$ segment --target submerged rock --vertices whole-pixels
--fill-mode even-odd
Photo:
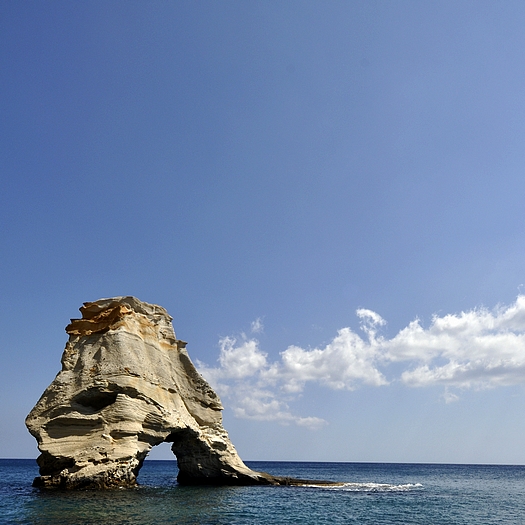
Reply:
[[[143,462],[151,447],[170,441],[179,466],[178,482],[188,484],[304,484],[309,482],[279,478],[253,471],[242,462],[222,425],[221,402],[217,395],[194,367],[185,348],[186,343],[176,339],[169,314],[162,307],[142,302],[133,297],[118,297],[86,303],[80,308],[82,319],[74,319],[66,328],[69,338],[62,357],[62,369],[27,417],[26,424],[30,432],[38,440],[40,476],[35,478],[34,485],[40,487],[83,488],[133,487]]]

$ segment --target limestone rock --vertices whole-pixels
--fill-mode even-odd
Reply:
[[[69,338],[62,357],[62,369],[25,420],[28,430],[38,440],[40,476],[35,479],[34,486],[73,488],[101,488],[133,486],[144,459],[152,447],[170,441],[179,466],[178,482],[189,484],[287,484],[291,481],[252,471],[242,462],[222,425],[221,403],[215,392],[196,370],[185,349],[186,343],[176,339],[171,323],[172,319],[163,307],[142,302],[133,297],[118,297],[87,303],[81,307],[82,319],[74,319],[66,328]]]

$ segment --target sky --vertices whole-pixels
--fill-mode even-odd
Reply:
[[[525,464],[525,206],[525,3],[518,1],[221,1],[7,1],[0,2],[0,357],[0,457],[31,458],[39,455],[23,420],[58,371],[67,336],[64,329],[83,302],[126,294],[166,307],[195,364],[222,397],[225,427],[244,460],[488,463]],[[151,458],[172,458],[167,444],[153,449]]]

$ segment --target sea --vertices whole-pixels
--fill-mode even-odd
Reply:
[[[35,489],[30,484],[39,471],[34,460],[2,459],[0,463],[0,524],[49,525],[91,525],[97,524],[120,525],[168,525],[323,524],[403,524],[436,525],[525,524],[525,466],[488,465],[358,463],[280,462],[246,462],[250,468],[275,475],[344,482],[341,487],[311,486],[300,487],[272,486],[228,487],[195,487],[179,486],[176,481],[177,469],[175,461],[150,460],[145,462],[139,477],[140,486],[132,489],[117,489],[105,491],[64,491]]]

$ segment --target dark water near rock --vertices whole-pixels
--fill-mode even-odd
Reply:
[[[83,525],[99,524],[122,525],[156,524],[207,525],[284,524],[447,524],[525,524],[525,466],[490,466],[411,464],[324,463],[248,462],[249,467],[276,475],[343,481],[346,485],[339,488],[303,487],[181,487],[176,484],[176,463],[172,461],[146,461],[140,476],[141,486],[135,489],[95,492],[91,491],[73,492],[41,491],[31,488],[31,480],[38,474],[34,460],[0,460],[0,524]]]

